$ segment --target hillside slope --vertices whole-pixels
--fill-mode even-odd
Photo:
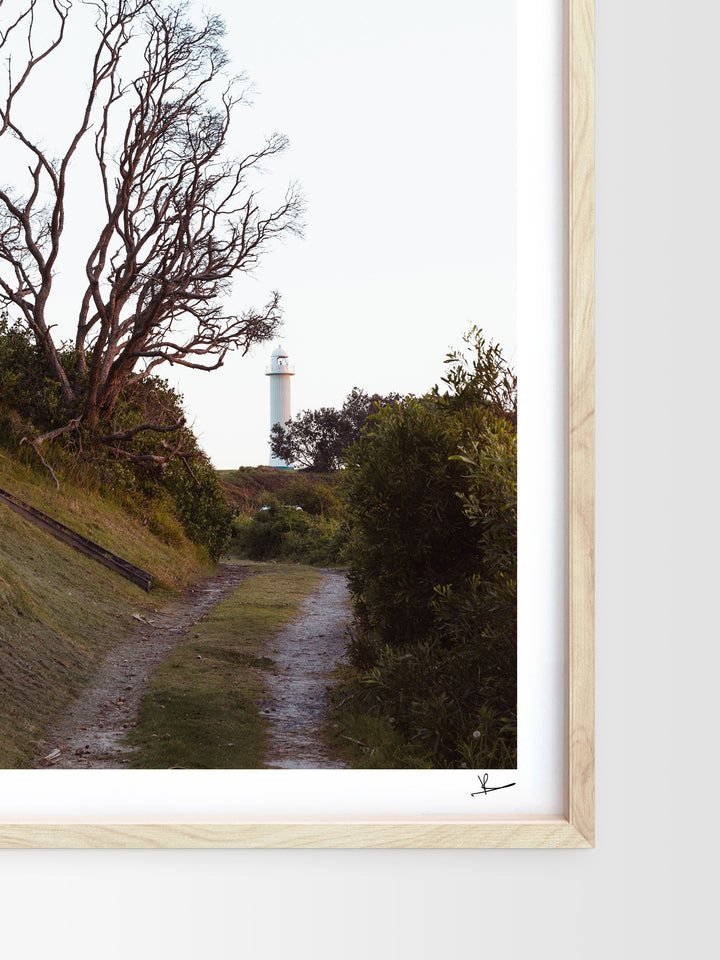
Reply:
[[[169,544],[151,533],[140,519],[131,518],[115,504],[64,480],[59,492],[49,476],[18,464],[0,449],[0,486],[112,551],[154,574],[158,585],[148,597],[143,590],[62,543],[0,504],[0,768],[25,767],[37,752],[35,741],[42,739],[43,730],[69,700],[78,694],[107,652],[133,624],[133,614],[149,610],[209,570],[211,565],[178,530],[168,531]]]
[[[235,470],[219,470],[218,474],[228,503],[238,508],[241,513],[252,513],[258,510],[265,502],[267,494],[276,494],[282,491],[287,485],[295,482],[300,478],[305,481],[335,485],[338,476],[331,474],[319,474],[304,470],[287,469],[267,466],[241,467]]]

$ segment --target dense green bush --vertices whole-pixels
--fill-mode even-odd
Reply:
[[[296,476],[277,493],[279,502],[291,506],[300,506],[304,512],[317,516],[329,518],[339,518],[344,508],[336,492],[336,484],[311,480],[303,476]]]
[[[61,424],[66,411],[62,401],[60,385],[50,377],[43,356],[26,330],[20,324],[11,324],[5,311],[0,316],[0,443],[9,447],[17,447],[23,436],[53,429]]]
[[[254,560],[277,560],[329,566],[342,562],[346,537],[340,520],[307,513],[300,507],[279,503],[276,498],[269,498],[269,503],[253,517],[239,517],[235,520],[231,548],[234,554]]]
[[[141,430],[133,438],[130,460],[126,444],[94,443],[78,431],[70,431],[53,441],[51,459],[56,468],[72,475],[75,479],[116,498],[167,542],[176,542],[180,528],[193,541],[205,547],[214,560],[221,555],[230,537],[233,512],[228,506],[217,474],[190,430],[184,426],[176,433],[183,455],[164,463],[160,462],[168,452],[168,433]],[[58,383],[48,376],[44,358],[26,329],[10,324],[6,314],[0,317],[0,443],[16,455],[36,463],[37,457],[27,442],[66,423],[79,413],[65,406]],[[100,424],[99,435],[127,432],[145,423],[177,423],[184,419],[181,396],[159,377],[147,377],[126,388],[116,404],[111,422]],[[61,351],[60,360],[70,370],[76,356],[70,348]]]
[[[228,505],[221,485],[214,468],[205,454],[199,451],[191,463],[192,474],[179,460],[171,461],[162,479],[163,486],[170,494],[174,502],[177,516],[189,538],[205,547],[213,560],[218,560],[228,546],[232,533],[233,511]]]
[[[452,353],[444,392],[437,387],[428,396],[377,412],[359,442],[348,452],[344,489],[350,519],[349,580],[356,613],[356,634],[348,653],[355,671],[344,712],[384,718],[403,739],[406,752],[393,760],[394,765],[514,766],[516,753],[516,464],[515,379],[497,349],[474,330],[468,338],[474,352],[470,359]]]
[[[361,625],[392,646],[402,646],[424,635],[432,624],[436,586],[454,583],[468,572],[474,572],[481,561],[481,548],[457,492],[463,489],[464,465],[452,458],[482,427],[485,412],[472,408],[449,411],[434,397],[409,400],[401,408],[384,408],[374,419],[372,426],[351,453],[343,485],[349,508],[349,519],[352,532],[350,583]]]
[[[343,563],[347,539],[346,526],[342,519],[343,505],[337,494],[336,478],[311,479],[302,475],[293,477],[275,492],[263,494],[263,506],[258,510],[238,516],[234,522],[231,549],[236,555],[256,560],[280,560],[327,566]]]

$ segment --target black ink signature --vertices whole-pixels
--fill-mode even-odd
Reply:
[[[479,795],[484,795],[494,791],[511,787],[517,785],[514,783],[507,784],[497,787],[488,787],[487,784],[489,776],[486,772],[482,777],[478,775],[482,788],[481,790],[471,793],[472,797]]]

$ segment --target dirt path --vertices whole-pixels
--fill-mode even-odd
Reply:
[[[265,767],[290,769],[309,768],[338,768],[346,765],[329,757],[325,749],[322,728],[327,708],[327,696],[334,665],[344,654],[346,625],[349,618],[348,593],[343,571],[323,570],[323,579],[318,589],[303,601],[299,616],[279,632],[268,644],[266,654],[275,661],[276,670],[266,676],[270,697],[261,707],[270,720],[268,749],[265,758]]]
[[[49,735],[36,766],[69,769],[123,769],[133,748],[122,743],[135,718],[150,674],[208,611],[230,594],[251,571],[239,564],[221,563],[218,573],[199,582],[164,610],[139,619],[137,629],[110,653],[93,682],[71,706]],[[299,615],[269,641],[266,652],[276,663],[275,671],[266,675],[269,697],[259,706],[270,722],[269,745],[265,760],[269,768],[328,768],[344,766],[326,755],[321,729],[325,714],[331,671],[344,652],[345,626],[349,616],[346,580],[342,571],[324,570],[320,587],[303,601]]]
[[[50,732],[38,766],[79,769],[96,768],[124,768],[123,755],[133,750],[121,743],[135,717],[150,674],[195,623],[210,609],[230,594],[249,573],[248,569],[238,564],[222,563],[217,574],[200,581],[166,609],[139,620],[137,629],[121,644],[110,653],[93,682],[69,708],[62,719]]]

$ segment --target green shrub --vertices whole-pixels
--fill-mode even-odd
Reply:
[[[445,394],[436,387],[430,395],[379,411],[348,455],[343,486],[350,520],[349,579],[356,615],[356,634],[348,649],[351,671],[344,715],[362,714],[390,722],[405,744],[404,752],[393,751],[393,765],[482,766],[515,766],[516,752],[516,446],[514,379],[496,348],[473,331],[473,345],[478,355],[469,362],[452,353]]]
[[[311,480],[301,476],[297,476],[290,480],[278,493],[278,497],[281,503],[291,506],[300,506],[305,513],[330,518],[339,518],[342,512],[342,503],[330,483]]]
[[[400,408],[385,408],[374,418],[372,427],[351,451],[343,484],[352,532],[349,580],[362,626],[378,634],[382,642],[398,647],[424,636],[434,622],[433,606],[436,586],[455,583],[469,572],[474,572],[481,561],[481,548],[457,492],[464,490],[464,465],[451,458],[480,431],[487,413],[476,408],[448,411],[437,399],[430,397],[409,400]]]
[[[282,503],[275,498],[268,498],[270,502],[252,518],[240,517],[234,521],[232,552],[240,556],[255,560],[282,560],[324,566],[332,566],[342,561],[346,538],[342,523],[337,519],[314,516],[297,507]]]
[[[228,506],[219,478],[206,455],[198,449],[189,469],[181,460],[171,461],[166,470],[162,482],[164,487],[173,499],[177,517],[189,538],[205,547],[213,560],[218,560],[228,546],[232,533],[233,510]]]
[[[28,331],[20,324],[11,324],[5,311],[0,316],[0,441],[6,446],[16,449],[24,435],[34,436],[41,432],[51,430],[62,424],[65,410],[62,400],[60,385],[50,377],[45,360]]]
[[[189,538],[204,547],[213,559],[219,559],[230,538],[233,512],[228,506],[218,476],[189,428],[181,427],[183,458],[175,458],[165,465],[153,459],[168,454],[167,432],[139,431],[132,440],[132,461],[118,445],[95,442],[73,430],[52,441],[52,455],[45,446],[42,453],[65,475],[120,502],[125,509],[157,528],[156,532],[170,543],[177,540],[179,522]],[[48,375],[46,361],[25,328],[10,323],[6,314],[0,316],[0,443],[18,457],[36,464],[36,454],[23,439],[31,440],[68,422],[80,412],[65,405],[59,384]],[[99,424],[99,435],[122,433],[146,423],[177,423],[183,419],[182,397],[160,377],[147,377],[126,388],[117,401],[111,422]],[[67,347],[60,352],[60,360],[68,371],[74,367],[77,354]]]

